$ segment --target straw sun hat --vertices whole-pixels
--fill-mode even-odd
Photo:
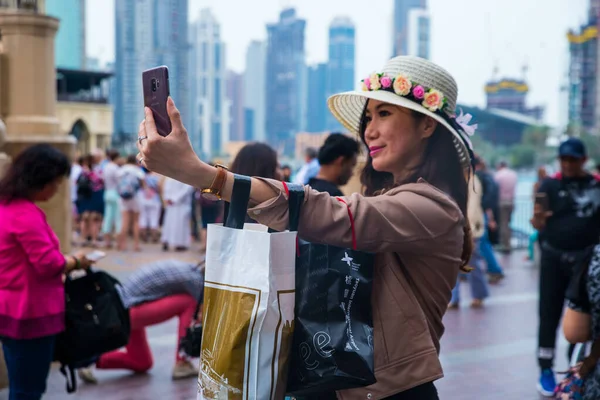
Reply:
[[[374,73],[362,81],[362,90],[342,93],[334,95],[328,99],[328,106],[333,114],[347,129],[355,134],[359,133],[360,123],[367,101],[372,99],[407,108],[431,117],[448,129],[453,135],[454,146],[464,167],[472,166],[473,159],[473,150],[469,136],[473,135],[477,125],[468,125],[472,115],[459,113],[458,117],[455,113],[457,94],[458,90],[456,82],[449,72],[429,61],[418,57],[404,56],[398,56],[388,61],[380,73]]]

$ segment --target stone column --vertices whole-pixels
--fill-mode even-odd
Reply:
[[[57,95],[56,90],[56,72],[54,62],[54,38],[60,22],[55,18],[25,10],[0,9],[0,29],[2,36],[3,57],[6,71],[3,75],[2,111],[7,131],[7,141],[3,150],[14,159],[23,149],[38,143],[48,143],[67,154],[71,159],[74,155],[75,139],[60,133],[56,110]],[[71,251],[71,212],[70,185],[66,181],[57,194],[50,202],[40,205],[46,213],[49,222],[59,238],[63,252]]]
[[[6,168],[10,162],[10,158],[6,154],[2,152],[3,145],[5,144],[6,138],[6,129],[4,124],[2,120],[0,120],[0,180],[3,175]],[[8,375],[6,365],[4,359],[2,347],[0,342],[0,390],[4,389],[8,387]]]

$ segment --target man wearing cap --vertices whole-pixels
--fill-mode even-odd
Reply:
[[[538,230],[541,247],[540,293],[539,300],[538,362],[542,371],[538,386],[540,393],[546,396],[551,396],[556,383],[552,368],[555,350],[556,333],[563,310],[565,295],[573,267],[585,254],[587,248],[598,244],[600,236],[600,182],[583,168],[587,160],[585,145],[581,140],[576,138],[570,138],[559,146],[560,175],[544,180],[537,192],[533,218],[530,220],[534,228]]]

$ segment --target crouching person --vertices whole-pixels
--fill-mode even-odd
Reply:
[[[174,380],[198,376],[198,369],[191,364],[189,357],[179,352],[179,342],[184,336],[193,319],[200,319],[195,313],[198,299],[202,299],[204,283],[204,263],[195,264],[171,260],[165,260],[145,265],[135,272],[118,287],[119,293],[125,307],[129,309],[131,330],[129,342],[123,350],[117,350],[102,355],[96,362],[96,369],[124,369],[139,373],[147,372],[153,365],[153,358],[146,334],[146,327],[164,322],[174,317],[179,317],[178,339],[172,376]],[[82,370],[78,375],[86,382],[95,383],[95,379],[90,370]]]

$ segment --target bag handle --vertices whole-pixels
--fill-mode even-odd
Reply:
[[[224,212],[224,226],[229,228],[238,229],[243,229],[246,218],[250,196],[251,184],[251,178],[240,175],[234,175],[234,181],[231,199],[230,203],[225,203]]]
[[[580,376],[584,379],[593,371],[600,360],[600,338],[596,338],[592,344],[591,351],[590,355],[586,357],[583,361],[579,371]]]
[[[288,195],[289,216],[288,227],[289,231],[293,232],[298,231],[301,210],[304,200],[305,193],[304,190],[304,186],[300,184],[289,184],[285,182],[282,182],[287,195]]]
[[[61,365],[60,370],[61,374],[65,376],[66,380],[66,390],[68,394],[74,393],[77,389],[77,381],[75,375],[75,369],[70,365],[63,365],[65,364]]]

